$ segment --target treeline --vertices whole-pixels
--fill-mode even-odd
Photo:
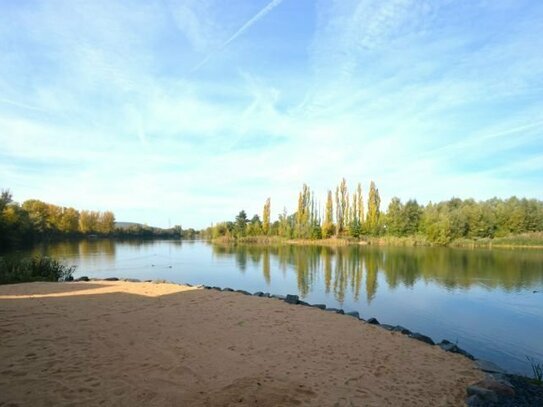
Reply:
[[[447,201],[422,205],[413,199],[403,202],[397,197],[392,198],[386,211],[382,211],[379,191],[374,182],[370,183],[367,200],[364,196],[360,182],[351,194],[344,178],[334,190],[329,190],[326,196],[324,207],[317,201],[314,193],[305,183],[298,195],[296,212],[288,214],[285,208],[274,223],[270,221],[271,203],[269,197],[265,202],[261,217],[255,214],[250,220],[244,210],[240,211],[234,220],[219,223],[206,229],[203,234],[209,238],[223,238],[240,239],[259,236],[314,240],[333,237],[352,239],[393,236],[398,237],[417,236],[421,242],[444,245],[459,239],[490,239],[526,233],[543,231],[543,202],[539,200],[513,197],[504,200],[496,198],[484,201],[454,198]]]
[[[13,201],[11,193],[7,191],[2,191],[0,197],[0,244],[4,247],[16,246],[34,240],[46,238],[53,238],[63,236],[73,236],[94,234],[107,236],[113,233],[115,229],[115,215],[109,211],[102,212],[85,210],[79,211],[70,207],[63,207],[51,204],[34,199],[28,200],[20,204]]]
[[[149,227],[145,225],[135,225],[128,228],[119,229],[116,226],[114,213],[110,211],[93,211],[83,210],[79,211],[70,207],[62,207],[34,199],[28,200],[20,204],[14,201],[9,191],[3,190],[0,195],[0,249],[15,247],[41,240],[79,237],[93,235],[104,237],[139,238],[180,238],[183,234],[191,235],[196,234],[194,230],[183,231],[180,225],[170,229],[164,229]]]

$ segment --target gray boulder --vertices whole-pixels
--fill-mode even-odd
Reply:
[[[442,340],[438,345],[440,348],[448,352],[461,354],[466,357],[472,360],[474,360],[474,359],[473,355],[472,355],[466,351],[460,348],[455,344],[447,340]]]
[[[119,281],[119,278],[115,277],[107,277],[109,278],[104,278],[104,281]]]
[[[401,334],[408,335],[412,334],[412,332],[408,329],[399,325],[397,325],[391,330],[395,332],[400,332]]]
[[[286,302],[290,304],[298,304],[299,302],[299,297],[296,295],[294,295],[288,294],[285,299],[285,303]]]
[[[90,281],[89,277],[85,276],[82,276],[78,278],[74,281],[82,282],[86,282]]]
[[[359,319],[359,312],[355,311],[350,311],[352,312],[346,312],[345,315],[353,317]]]
[[[478,368],[483,371],[489,373],[495,373],[506,374],[507,372],[492,362],[483,360],[476,360],[475,363]]]
[[[326,305],[324,304],[313,304],[309,306],[312,306],[310,307],[318,308],[322,310],[325,310],[326,309]]]
[[[467,388],[468,397],[469,396],[476,396],[481,399],[485,401],[493,402],[494,403],[498,401],[498,399],[497,394],[493,391],[476,385],[472,385]]]
[[[373,318],[369,318],[367,321],[368,324],[376,325],[380,325],[379,321],[375,318],[371,317]]]
[[[419,333],[413,333],[409,335],[409,337],[426,343],[431,345],[435,345],[434,341],[429,337],[425,335],[423,335]]]

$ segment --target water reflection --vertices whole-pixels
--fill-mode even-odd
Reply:
[[[433,283],[451,290],[466,289],[475,286],[491,289],[499,288],[508,292],[526,289],[543,283],[543,252],[526,250],[470,250],[435,248],[390,248],[362,247],[276,246],[272,247],[235,245],[236,246],[212,245],[214,256],[233,257],[242,273],[247,268],[247,259],[250,258],[253,264],[261,267],[264,281],[270,286],[272,275],[270,271],[274,263],[282,270],[291,269],[295,270],[299,294],[306,296],[319,279],[323,278],[326,293],[332,292],[339,303],[343,303],[348,290],[352,291],[354,299],[358,301],[363,283],[366,300],[369,305],[375,297],[379,288],[379,275],[383,275],[388,289],[393,290],[399,286],[412,287],[418,282]]]

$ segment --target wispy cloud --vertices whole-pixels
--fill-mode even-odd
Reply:
[[[250,19],[243,24],[240,28],[223,43],[222,43],[218,49],[213,52],[208,54],[204,59],[193,68],[192,72],[196,72],[211,59],[214,55],[223,50],[227,47],[240,36],[252,26],[269,13],[276,7],[281,4],[285,0],[273,0],[269,3],[262,9]]]
[[[10,187],[18,200],[34,197],[80,208],[113,209],[119,219],[166,225],[168,221],[199,227],[230,217],[243,208],[252,214],[260,211],[264,200],[271,195],[274,214],[285,206],[294,211],[296,190],[307,181],[321,196],[343,176],[352,182],[376,180],[386,205],[391,195],[428,201],[457,195],[481,198],[514,194],[541,197],[543,177],[540,164],[543,99],[543,35],[540,24],[543,6],[536,2],[464,2],[324,0],[315,2],[262,1],[256,14],[252,3],[211,0],[145,2],[99,0],[95,2],[37,1],[23,5],[15,1],[3,6],[0,15],[0,187]],[[213,65],[208,61],[236,41]],[[207,66],[189,75],[191,68]]]

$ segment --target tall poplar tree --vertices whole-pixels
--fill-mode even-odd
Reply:
[[[344,177],[336,190],[336,211],[337,231],[336,231],[338,235],[344,232],[347,221],[349,203],[347,185]]]
[[[380,212],[380,199],[379,192],[375,185],[374,181],[371,181],[368,199],[367,230],[372,234],[377,234],[378,232]]]
[[[356,192],[357,198],[358,217],[361,227],[364,222],[364,209],[362,192],[362,188],[360,183],[358,183],[357,190],[357,194]]]
[[[270,229],[270,217],[271,203],[271,199],[267,197],[263,210],[263,214],[262,229],[264,234],[268,236]]]
[[[322,226],[322,237],[327,238],[334,234],[333,211],[333,200],[332,191],[329,190],[327,196],[326,206],[325,210],[324,219]]]

